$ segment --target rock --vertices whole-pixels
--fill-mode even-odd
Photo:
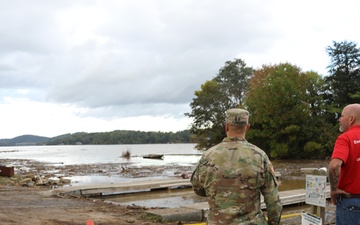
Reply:
[[[63,184],[70,184],[71,183],[71,179],[61,178],[60,179],[60,183]]]
[[[25,177],[27,178],[31,178],[32,179],[35,175],[31,173],[29,175],[28,173]]]
[[[52,185],[58,185],[60,183],[60,179],[56,177],[52,177],[48,179],[48,183]]]
[[[27,187],[34,187],[34,184],[36,184],[32,181],[28,181],[30,182],[24,183],[20,186]]]
[[[21,185],[25,184],[32,181],[32,178],[24,178],[26,179],[22,179],[20,182]]]
[[[39,186],[44,185],[44,182],[42,178],[38,176],[35,176],[35,184]]]

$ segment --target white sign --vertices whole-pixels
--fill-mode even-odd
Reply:
[[[326,198],[325,194],[326,184],[326,176],[325,176],[306,175],[306,204],[309,204],[317,206],[325,207],[326,205]]]
[[[302,216],[301,225],[322,225],[322,219],[318,217],[308,213],[304,212],[303,211]]]

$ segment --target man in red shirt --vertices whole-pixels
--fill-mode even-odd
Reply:
[[[339,130],[343,133],[337,138],[332,155],[329,170],[329,174],[331,190],[330,194],[332,203],[336,205],[336,225],[348,224],[355,225],[360,224],[360,104],[349,104],[343,110],[339,122],[340,126]]]

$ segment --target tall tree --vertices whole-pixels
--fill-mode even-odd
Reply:
[[[264,66],[260,69],[255,71],[254,75],[249,82],[249,88],[245,98],[245,102],[251,114],[250,122],[253,127],[249,130],[248,137],[249,141],[264,149],[272,158],[301,158],[306,156],[313,155],[314,151],[322,151],[322,146],[319,140],[318,126],[322,123],[317,119],[321,119],[320,115],[324,109],[321,106],[320,88],[322,84],[322,78],[314,72],[303,73],[298,67],[286,63],[272,66]]]
[[[212,79],[211,81],[207,81],[201,85],[201,90],[195,92],[195,97],[190,105],[193,112],[184,114],[194,119],[191,125],[190,131],[193,135],[192,136],[193,141],[197,142],[196,149],[205,149],[210,147],[220,139],[224,137],[224,127],[223,123],[224,119],[224,112],[229,105],[228,98],[221,90],[220,85]]]
[[[225,66],[220,69],[218,75],[213,79],[222,86],[222,89],[225,95],[229,98],[232,105],[235,106],[239,106],[243,105],[243,100],[248,83],[248,79],[249,80],[253,72],[253,68],[247,67],[245,62],[240,59],[234,59],[234,61],[229,61],[225,62]]]
[[[243,100],[249,78],[251,77],[253,70],[251,67],[247,67],[244,61],[240,59],[235,59],[232,61],[227,61],[224,66],[219,71],[219,72],[212,80],[208,81],[201,85],[201,90],[195,91],[195,97],[190,105],[192,111],[184,114],[194,120],[191,126],[190,130],[197,143],[196,148],[199,149],[206,149],[222,141],[225,136],[225,111],[230,108],[239,106],[243,104]]]
[[[355,103],[360,101],[360,93],[359,89],[360,81],[360,49],[358,48],[356,43],[347,41],[339,42],[334,41],[332,46],[328,46],[326,49],[327,53],[331,58],[331,62],[329,66],[329,75],[325,79],[327,83],[327,89],[328,93],[327,97],[329,105],[332,109],[331,111],[336,112],[341,112],[341,108],[350,103]]]

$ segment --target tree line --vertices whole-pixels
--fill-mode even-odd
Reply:
[[[92,133],[80,132],[71,134],[67,134],[52,138],[42,144],[49,145],[69,145],[84,144],[88,145],[105,144],[143,144],[166,143],[191,143],[189,130],[180,131],[176,132],[147,132],[141,131],[119,130],[108,132],[98,132]]]
[[[262,148],[271,158],[280,159],[304,159],[325,158],[331,155],[334,142],[339,133],[338,119],[344,106],[353,103],[359,103],[360,97],[360,51],[356,43],[347,41],[338,42],[334,41],[332,46],[327,47],[326,52],[330,58],[330,63],[327,68],[329,75],[323,76],[314,71],[302,71],[300,67],[287,63],[281,63],[273,65],[264,65],[258,69],[249,68],[242,59],[235,59],[231,61],[227,61],[214,78],[203,83],[200,90],[195,90],[195,96],[190,104],[191,112],[184,114],[193,119],[190,130],[192,137],[197,144],[196,149],[206,149],[222,141],[225,136],[225,111],[230,108],[240,107],[249,110],[251,127],[247,135],[247,140]]]

